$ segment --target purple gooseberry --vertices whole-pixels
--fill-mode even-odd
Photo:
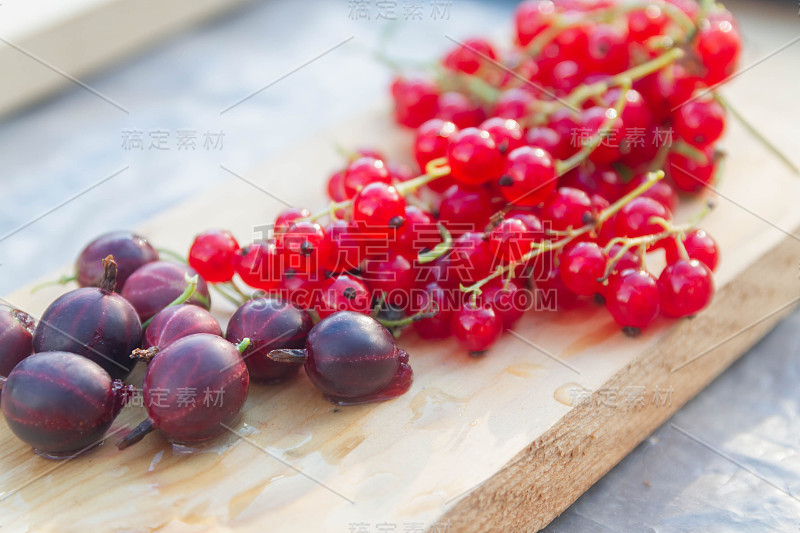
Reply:
[[[141,323],[134,307],[121,296],[113,292],[116,281],[116,263],[110,255],[104,260],[105,274],[100,287],[84,287],[69,292],[56,299],[44,312],[36,328],[33,340],[34,352],[62,351],[85,356],[99,365],[114,379],[126,379],[135,364],[130,358],[130,353],[140,345],[142,333]]]
[[[397,348],[390,332],[372,317],[352,311],[340,311],[322,320],[311,329],[304,350],[278,349],[269,353],[273,360],[284,362],[304,362],[306,372],[311,381],[331,402],[341,405],[358,404],[389,399],[401,395],[409,389],[413,376],[406,352]]]
[[[210,312],[195,305],[181,304],[164,308],[155,315],[145,329],[142,342],[142,348],[147,349],[154,347],[163,350],[178,339],[202,332],[222,337],[222,331],[218,322]]]
[[[109,255],[113,255],[118,266],[117,283],[116,291],[121,292],[128,278],[139,268],[147,263],[159,260],[158,252],[151,245],[146,238],[128,231],[116,231],[99,236],[87,245],[77,258],[75,266],[75,274],[78,284],[82,287],[96,287],[100,285],[103,275],[102,259]]]
[[[33,353],[33,335],[35,328],[34,319],[29,315],[17,309],[0,309],[0,378],[8,376],[15,366]]]
[[[9,375],[2,392],[2,410],[9,427],[16,436],[31,446],[37,454],[52,458],[73,456],[99,443],[124,404],[133,392],[133,388],[111,378],[100,366],[85,357],[65,352],[44,352],[32,355],[19,363]]]
[[[184,445],[193,445],[215,438],[226,431],[226,426],[234,423],[246,399],[249,385],[249,376],[238,347],[218,336],[207,334],[194,334],[175,341],[162,351],[158,351],[147,366],[142,389],[144,405],[148,413],[148,419],[141,423],[117,445],[121,449],[136,443],[156,428],[171,442]]]
[[[196,271],[187,265],[180,264],[164,261],[157,261],[146,264],[134,272],[129,278],[121,293],[124,298],[130,302],[139,314],[140,319],[144,322],[166,307],[182,294],[186,288],[186,278],[197,275]],[[196,291],[186,303],[199,306],[206,309],[210,309],[210,299],[207,282],[199,275]]]
[[[308,312],[289,302],[279,299],[266,297],[248,301],[238,308],[229,321],[226,337],[228,341],[239,344],[245,338],[250,338],[250,344],[242,354],[252,381],[263,383],[274,383],[282,381],[297,371],[301,365],[275,362],[267,356],[271,350],[283,348],[295,349],[304,347],[307,336],[313,325]]]

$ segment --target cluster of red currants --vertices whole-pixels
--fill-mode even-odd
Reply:
[[[671,220],[681,193],[698,194],[713,182],[720,153],[714,147],[724,130],[725,110],[709,89],[734,72],[742,44],[732,15],[711,1],[699,5],[690,0],[565,2],[524,1],[515,13],[516,45],[503,53],[486,39],[469,39],[445,54],[434,77],[398,76],[391,87],[397,123],[414,129],[413,156],[422,174],[418,176],[369,148],[353,153],[345,167],[329,176],[326,190],[333,203],[317,215],[296,207],[280,213],[265,238],[242,249],[227,231],[209,231],[195,239],[188,262],[209,280],[227,282],[237,274],[247,285],[284,298],[323,317],[340,310],[376,314],[388,325],[412,323],[419,335],[430,340],[455,336],[465,349],[479,354],[488,348],[530,308],[568,308],[597,296],[604,301],[613,318],[631,334],[648,325],[661,313],[673,317],[691,316],[707,306],[713,294],[712,272],[718,261],[717,243],[705,232]],[[668,266],[656,278],[645,265],[648,253],[665,253]]]

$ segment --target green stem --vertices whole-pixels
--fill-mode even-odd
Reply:
[[[165,308],[182,304],[189,300],[196,292],[199,277],[196,273],[193,277],[185,274],[186,287],[181,295],[168,304]],[[145,329],[155,317],[152,317],[142,324],[142,328]]]
[[[186,258],[180,254],[171,250],[164,248],[156,248],[157,252],[161,255],[165,255],[174,259],[183,264],[187,264]]]
[[[236,345],[236,347],[237,351],[241,354],[243,354],[246,349],[250,346],[251,342],[252,341],[248,338],[244,338],[241,342]]]
[[[64,285],[70,282],[78,280],[76,275],[67,276],[69,275],[64,275],[56,280],[45,282],[36,286],[31,289],[31,294],[32,294],[46,287],[56,285]]]
[[[221,286],[217,284],[210,284],[210,287],[218,292],[222,296],[237,307],[244,303],[237,298],[231,295]]]
[[[622,85],[622,89],[613,109],[614,113],[607,113],[607,116],[597,131],[592,137],[589,142],[584,144],[578,152],[566,160],[557,162],[556,166],[559,177],[563,175],[583,162],[601,143],[608,134],[615,121],[620,117],[627,102],[626,95],[631,86],[631,80],[626,80]]]
[[[796,174],[800,176],[800,169],[782,152],[770,141],[753,125],[725,98],[720,93],[715,93],[715,98],[730,112],[732,116],[742,124],[748,132],[752,135],[766,148]]]
[[[452,236],[443,223],[438,222],[437,225],[442,241],[432,249],[425,252],[419,252],[417,260],[419,264],[425,264],[434,261],[449,252],[452,246]]]

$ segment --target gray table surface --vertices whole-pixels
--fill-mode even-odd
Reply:
[[[128,227],[228,178],[219,165],[242,171],[298,142],[317,130],[331,126],[384,97],[391,74],[369,55],[391,25],[395,30],[389,49],[394,56],[411,61],[425,61],[452,45],[445,35],[460,37],[507,28],[515,2],[451,0],[434,12],[431,0],[389,2],[399,23],[378,20],[379,2],[289,0],[258,3],[176,37],[104,73],[82,80],[128,113],[81,87],[73,87],[55,98],[0,122],[0,294],[5,294],[72,260],[82,245],[102,230]],[[800,357],[800,313],[796,312],[642,444],[546,529],[553,532],[586,531],[797,531],[800,527],[800,436]],[[421,20],[404,20],[409,9],[422,5]],[[141,134],[145,148],[131,149],[130,140]],[[220,112],[265,86],[268,87],[225,113]],[[159,136],[165,140],[164,150],[149,146]],[[366,4],[369,18],[352,10]],[[194,135],[195,149],[185,149]],[[30,69],[46,68],[32,62]]]

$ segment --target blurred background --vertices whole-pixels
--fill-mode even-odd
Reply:
[[[0,294],[7,293],[71,262],[84,244],[103,230],[129,228],[230,177],[219,165],[243,172],[317,132],[347,120],[371,105],[386,104],[391,72],[373,53],[383,47],[392,58],[413,63],[429,61],[453,45],[444,35],[462,38],[478,34],[507,39],[516,2],[492,0],[413,1],[217,0],[160,2],[145,0],[4,0],[0,5],[0,163]],[[707,441],[739,450],[727,459],[675,432],[668,422],[550,526],[548,531],[766,531],[797,531],[800,527],[799,480],[800,399],[793,393],[800,378],[797,312],[672,419],[682,427],[702,428]],[[800,34],[795,2],[736,1],[725,4],[740,19],[746,50],[743,66],[758,60]],[[794,90],[798,72],[798,49],[788,49],[769,60],[785,63],[786,81],[765,90]],[[749,29],[770,27],[769,40],[754,40]],[[318,176],[320,202],[325,176]]]

